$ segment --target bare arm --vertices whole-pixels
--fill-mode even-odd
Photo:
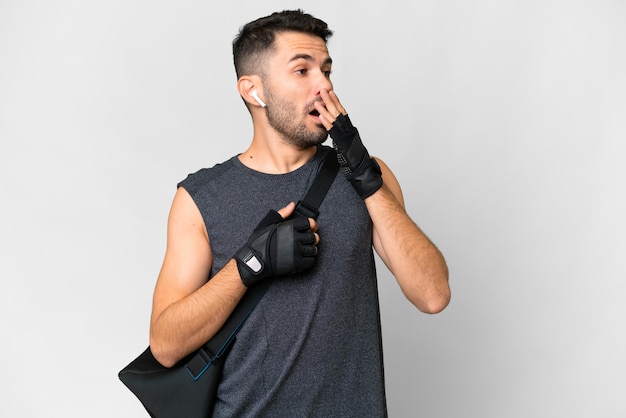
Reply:
[[[321,120],[342,153],[352,173],[349,179],[355,189],[364,200],[373,223],[373,243],[378,254],[396,278],[406,297],[420,310],[427,313],[438,313],[446,307],[450,299],[450,292],[446,262],[439,251],[410,218],[405,211],[401,188],[397,180],[389,168],[381,161],[377,159],[380,172],[376,168],[362,144],[358,133],[349,120],[347,113],[333,91],[320,90],[322,100],[315,103]]]
[[[383,185],[378,191],[364,200],[374,224],[373,240],[375,249],[383,261],[396,278],[405,296],[420,310],[427,313],[438,313],[446,307],[450,299],[450,290],[448,282],[448,271],[446,263],[441,253],[412,220],[405,211],[401,188],[392,172],[382,161],[377,159],[382,171]]]
[[[212,261],[212,255],[207,234],[201,214],[186,189],[179,188],[174,198],[168,221],[167,247],[165,257],[154,292],[150,332],[150,346],[156,359],[168,368],[184,357],[204,344],[220,329],[245,292],[246,288],[241,281],[235,261],[232,260],[208,282]]]
[[[291,203],[278,211],[271,213],[272,217],[263,219],[242,250],[247,254],[250,250],[262,268],[253,272],[244,267],[244,271],[240,270],[236,260],[237,254],[209,281],[212,262],[211,247],[202,216],[186,189],[178,188],[169,216],[166,254],[154,292],[150,332],[150,344],[154,357],[166,367],[170,367],[211,339],[224,324],[246,291],[241,274],[245,276],[249,285],[272,275],[285,275],[304,271],[314,265],[317,252],[316,245],[320,242],[316,224],[313,219],[305,220],[301,218],[287,219],[294,212],[295,204]],[[294,246],[294,252],[286,251],[293,258],[285,265],[277,265],[275,256],[264,251],[268,248],[280,248],[270,242],[284,242]]]

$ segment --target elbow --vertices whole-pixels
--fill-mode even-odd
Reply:
[[[443,311],[448,306],[451,299],[451,292],[448,279],[449,279],[448,270],[444,261],[436,281],[434,281],[429,291],[424,299],[425,303],[424,309],[420,309],[425,313],[430,314],[437,314]]]
[[[164,344],[157,339],[151,336],[150,341],[150,349],[155,359],[163,366],[167,368],[173,367],[179,360],[173,353],[171,350],[167,350]]]
[[[424,294],[423,297],[413,299],[412,302],[421,312],[428,314],[437,314],[443,311],[448,306],[451,299],[451,294],[449,286],[446,284],[444,287]]]
[[[449,284],[449,273],[444,259],[441,255],[433,262],[428,264],[428,267],[413,271],[406,275],[403,280],[399,280],[400,283],[404,283],[405,287],[401,285],[406,296],[417,309],[422,312],[428,314],[437,314],[441,312],[448,306],[451,299],[451,292]]]
[[[437,314],[443,311],[448,305],[451,297],[449,291],[447,294],[436,297],[429,300],[421,306],[418,306],[421,312],[428,314]]]

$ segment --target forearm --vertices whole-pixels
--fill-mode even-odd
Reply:
[[[150,336],[151,349],[156,358],[165,366],[171,366],[190,353],[202,346],[218,332],[234,309],[245,292],[246,288],[241,281],[235,261],[231,260],[227,265],[210,280],[194,292],[164,308],[159,314],[154,316],[151,323]]]
[[[397,279],[407,298],[421,311],[433,313],[441,311],[448,304],[450,297],[447,267],[443,256],[408,216],[404,209],[401,189],[394,175],[382,161],[371,158],[361,139],[357,129],[353,125],[344,108],[333,91],[328,92],[323,90],[319,93],[323,100],[314,104],[338,151],[338,157],[343,170],[356,192],[365,202],[374,226],[374,245],[378,253]]]
[[[450,289],[448,283],[448,270],[443,255],[420,229],[410,218],[406,212],[401,202],[392,192],[388,185],[384,184],[379,190],[365,200],[370,215],[373,222],[375,234],[374,240],[378,251],[387,266],[396,278],[405,296],[420,310],[427,313],[437,313],[446,307],[450,298]]]

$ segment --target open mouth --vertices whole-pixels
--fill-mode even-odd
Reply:
[[[315,110],[312,110],[309,114],[316,117],[319,117],[320,115],[319,111]]]

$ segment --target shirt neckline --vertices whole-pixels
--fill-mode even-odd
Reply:
[[[258,177],[275,179],[280,178],[289,178],[293,177],[306,170],[322,158],[322,146],[318,144],[315,154],[301,166],[292,171],[285,173],[279,174],[265,173],[251,168],[247,166],[239,160],[240,153],[232,157],[231,160],[237,169],[246,171],[251,174]]]

